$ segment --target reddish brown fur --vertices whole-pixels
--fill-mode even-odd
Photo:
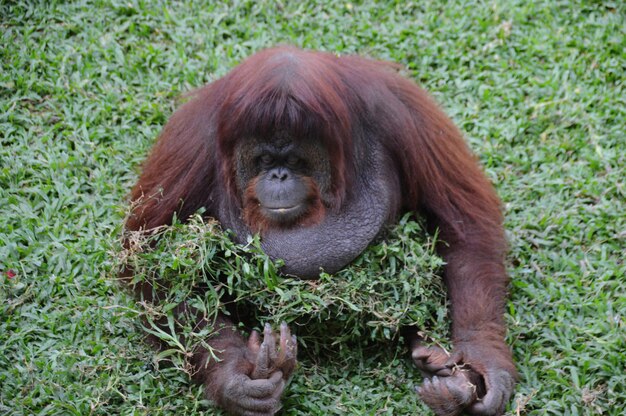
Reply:
[[[145,164],[140,179],[130,195],[136,206],[126,224],[127,229],[152,228],[170,222],[174,213],[184,219],[202,206],[210,216],[216,211],[216,203],[226,198],[245,211],[246,222],[258,230],[271,226],[258,211],[251,185],[241,202],[235,179],[234,153],[237,142],[253,135],[268,137],[276,130],[286,130],[291,136],[323,141],[331,158],[333,206],[340,206],[348,188],[357,175],[354,150],[365,145],[373,131],[398,167],[402,184],[404,209],[424,213],[431,229],[438,228],[443,242],[440,249],[447,262],[445,278],[452,307],[452,331],[455,344],[463,351],[465,363],[480,372],[485,370],[486,362],[511,374],[515,371],[509,350],[504,343],[505,327],[503,317],[508,281],[504,266],[506,246],[498,197],[456,127],[423,90],[398,74],[391,65],[354,56],[340,57],[326,53],[308,52],[286,47],[258,52],[224,77],[197,91],[194,98],[172,116]],[[315,223],[323,219],[324,209],[320,202],[313,209],[303,225]],[[242,338],[229,332],[219,343],[242,345]],[[311,186],[311,192],[319,200],[319,192]],[[213,371],[209,364],[207,375]]]

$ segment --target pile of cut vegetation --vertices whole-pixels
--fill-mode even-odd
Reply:
[[[127,237],[127,246],[118,258],[118,267],[132,270],[132,284],[149,283],[160,300],[141,302],[146,330],[171,346],[159,354],[183,365],[184,357],[199,343],[210,338],[212,327],[208,325],[200,330],[194,327],[194,319],[182,319],[174,314],[174,309],[184,301],[211,323],[219,311],[260,329],[266,321],[277,327],[280,322],[288,322],[303,348],[314,355],[327,350],[399,339],[401,327],[417,327],[442,336],[447,332],[445,321],[446,310],[444,290],[438,274],[443,263],[434,251],[434,242],[425,233],[422,224],[407,216],[381,240],[373,244],[346,268],[332,275],[322,272],[317,280],[304,280],[279,274],[281,262],[274,262],[261,251],[259,237],[250,237],[246,245],[235,244],[230,233],[222,230],[217,222],[196,215],[184,224],[175,220],[174,225],[159,228],[148,233],[131,232]]]

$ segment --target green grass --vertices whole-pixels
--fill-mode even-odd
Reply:
[[[183,92],[219,77],[252,52],[281,42],[342,53],[359,53],[403,63],[409,75],[429,90],[463,130],[496,186],[506,206],[513,291],[506,319],[521,379],[508,415],[622,415],[626,404],[626,22],[626,7],[619,1],[454,1],[448,2],[381,2],[289,1],[177,2],[152,1],[0,2],[0,414],[134,414],[215,414],[199,390],[178,368],[155,364],[155,352],[142,342],[141,309],[117,283],[113,269],[116,243],[126,208],[125,196],[136,179],[138,166]],[[304,363],[286,396],[285,414],[427,414],[411,390],[420,380],[402,344],[373,344],[363,341],[318,360],[302,351]]]
[[[214,220],[205,221],[198,214],[185,223],[176,222],[171,226],[161,227],[149,233],[138,231],[126,233],[128,243],[124,249],[119,248],[115,270],[133,269],[131,284],[146,283],[159,292],[159,302],[139,300],[149,331],[171,347],[161,355],[177,354],[175,360],[184,371],[184,358],[209,336],[217,313],[236,314],[261,333],[265,322],[277,328],[284,321],[296,330],[300,345],[311,355],[336,355],[336,347],[362,344],[369,342],[401,341],[404,328],[420,328],[433,342],[448,343],[447,309],[444,286],[437,274],[444,262],[436,255],[432,237],[428,238],[423,226],[406,214],[389,232],[386,239],[373,243],[349,265],[333,275],[323,273],[314,281],[279,275],[280,260],[274,263],[261,249],[258,238],[251,238],[246,245],[236,245]],[[209,324],[198,333],[196,316],[177,316],[170,311],[185,301],[206,316]],[[171,322],[179,321],[182,325],[164,328],[156,323],[166,318]]]

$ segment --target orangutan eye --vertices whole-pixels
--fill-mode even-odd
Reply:
[[[289,168],[296,168],[300,167],[301,164],[301,160],[298,156],[294,155],[289,155],[286,160],[286,163]]]
[[[274,163],[274,157],[268,154],[264,154],[259,157],[259,163],[262,168],[266,168],[271,167]]]

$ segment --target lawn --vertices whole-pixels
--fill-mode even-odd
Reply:
[[[621,415],[626,407],[626,49],[626,6],[620,1],[515,1],[385,2],[285,1],[179,2],[153,1],[0,1],[0,415],[147,415],[218,414],[182,370],[155,361],[155,352],[142,341],[141,308],[117,282],[114,269],[128,191],[137,178],[139,165],[183,93],[220,77],[249,54],[272,45],[286,43],[343,54],[358,53],[403,64],[408,75],[429,90],[465,134],[504,201],[510,250],[508,259],[512,293],[507,312],[510,340],[521,378],[507,415]],[[286,394],[284,414],[429,414],[412,391],[421,380],[401,342],[372,344],[365,339],[316,358],[302,350],[303,363]]]

